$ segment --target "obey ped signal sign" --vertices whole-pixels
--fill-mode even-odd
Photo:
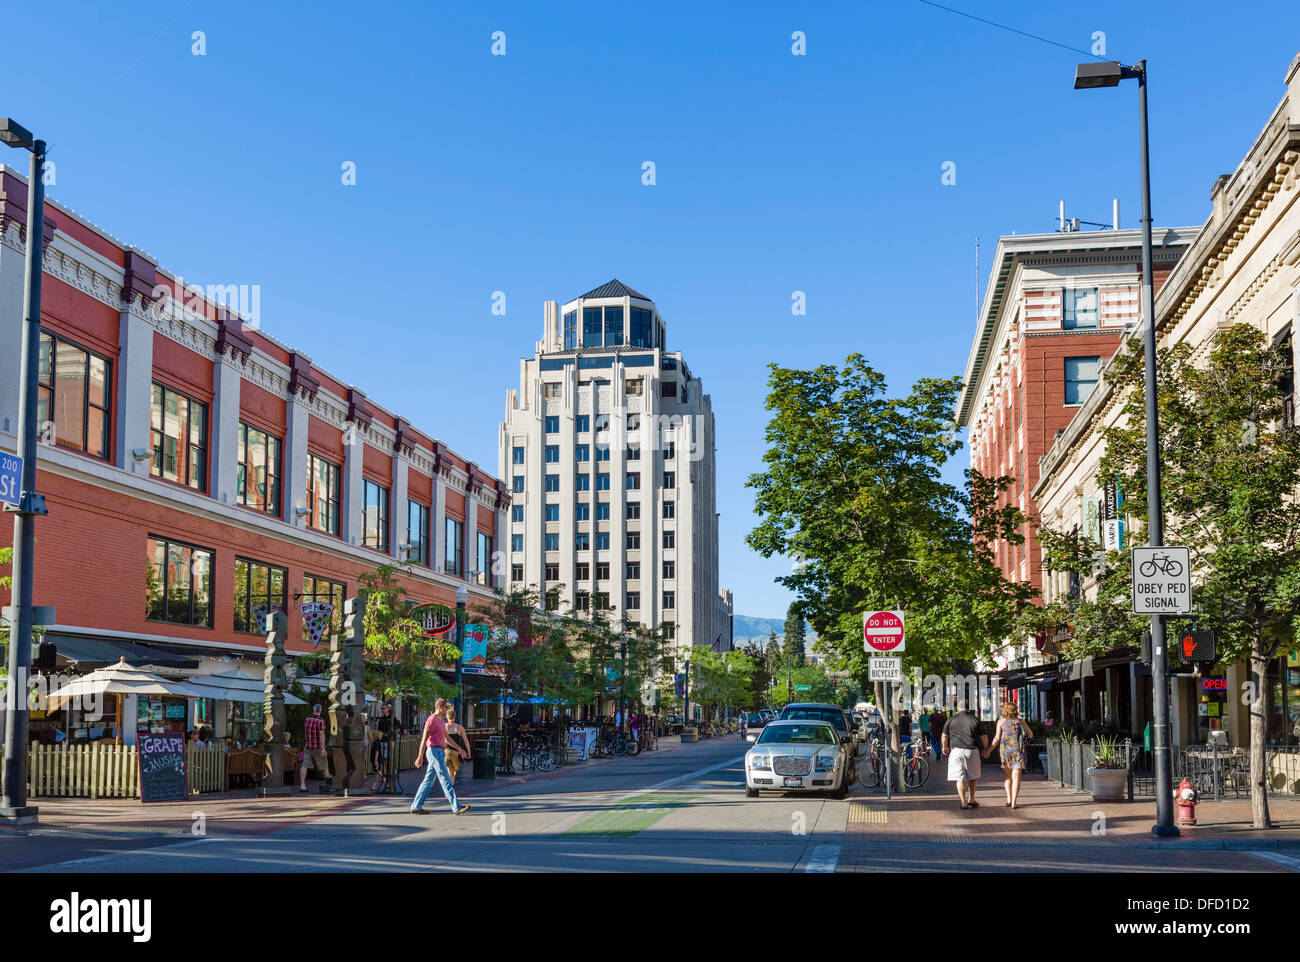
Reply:
[[[864,614],[864,650],[868,652],[887,653],[904,651],[904,611],[870,611]]]

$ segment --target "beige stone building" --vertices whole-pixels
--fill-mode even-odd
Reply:
[[[1295,344],[1294,329],[1300,325],[1300,58],[1298,54],[1285,73],[1286,93],[1235,171],[1216,178],[1210,192],[1210,216],[1159,291],[1154,306],[1160,346],[1187,343],[1199,349],[1219,327],[1243,322],[1257,326],[1275,343]],[[1039,480],[1031,493],[1045,525],[1059,531],[1095,527],[1095,499],[1104,497],[1095,475],[1104,450],[1101,431],[1118,421],[1123,400],[1106,380],[1104,364],[1100,383],[1039,462]],[[1109,720],[1128,730],[1141,731],[1150,715],[1151,684],[1147,667],[1124,658],[1096,659],[1065,674],[1078,676],[1039,693],[1040,709],[1050,708],[1077,718]],[[1226,728],[1233,746],[1246,743],[1249,723],[1238,694],[1246,673],[1240,664],[1226,671],[1227,701],[1212,707],[1222,714],[1215,719],[1202,689],[1190,675],[1176,677],[1170,689],[1174,744],[1204,743],[1211,729]],[[1300,708],[1300,663],[1294,651],[1274,664],[1267,679],[1270,718],[1280,713],[1288,736]],[[1089,573],[1043,573],[1043,601],[1049,602],[1075,590],[1091,597],[1096,589]],[[1120,350],[1143,333],[1140,324],[1127,334]],[[1131,499],[1145,498],[1145,492],[1128,492]]]

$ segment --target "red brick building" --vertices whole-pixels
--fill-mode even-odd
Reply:
[[[499,582],[498,548],[509,498],[507,487],[438,440],[261,330],[257,316],[241,318],[232,308],[258,304],[257,290],[185,286],[152,259],[51,200],[46,206],[38,484],[50,511],[36,526],[36,604],[57,606],[57,623],[46,632],[64,657],[87,665],[124,655],[139,665],[166,659],[168,654],[261,657],[264,614],[277,607],[289,613],[289,652],[311,651],[298,609],[312,599],[334,603],[333,629],[341,627],[342,600],[355,594],[359,577],[382,563],[409,562],[401,581],[413,600],[453,605],[456,587],[468,584],[471,607]],[[27,187],[25,176],[0,166],[0,344],[0,450],[16,451]],[[0,525],[0,546],[12,543],[12,527]]]

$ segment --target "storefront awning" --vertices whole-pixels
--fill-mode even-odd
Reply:
[[[1058,669],[1057,680],[1062,683],[1075,682],[1085,678],[1090,678],[1094,676],[1094,669],[1093,658],[1088,657],[1078,660],[1061,662]]]
[[[127,664],[134,667],[153,666],[164,668],[196,668],[201,660],[198,656],[181,653],[164,647],[117,639],[67,634],[52,631],[44,633],[43,640],[56,646],[59,664],[74,665],[81,670],[91,670],[119,663],[124,657]]]

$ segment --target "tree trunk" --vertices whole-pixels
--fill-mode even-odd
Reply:
[[[1264,648],[1264,640],[1258,634],[1254,640],[1250,659],[1252,691],[1253,698],[1250,707],[1250,759],[1249,764],[1251,791],[1252,822],[1254,828],[1266,828],[1271,827],[1266,788],[1266,727],[1265,723],[1266,685],[1268,660]]]

